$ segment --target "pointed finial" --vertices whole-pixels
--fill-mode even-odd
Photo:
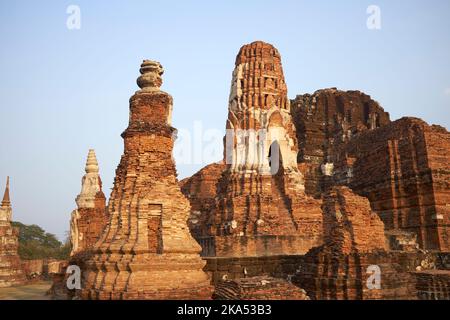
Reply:
[[[1,206],[4,207],[10,206],[10,202],[9,187],[9,175],[7,178],[6,186]]]
[[[98,173],[99,171],[98,163],[96,157],[95,151],[94,149],[90,149],[88,155],[85,169],[86,173]]]

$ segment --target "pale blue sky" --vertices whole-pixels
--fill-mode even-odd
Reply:
[[[11,175],[11,183],[14,219],[27,224],[36,223],[62,238],[69,227],[70,211],[75,208],[74,198],[78,194],[88,148],[96,148],[105,193],[108,197],[116,168],[123,150],[120,134],[128,124],[128,99],[137,89],[135,83],[140,62],[145,58],[159,60],[165,68],[163,89],[174,96],[173,126],[191,130],[195,121],[200,121],[205,129],[224,130],[230,82],[236,54],[242,45],[259,39],[276,45],[281,54],[290,97],[326,87],[361,90],[371,95],[396,119],[406,115],[420,117],[428,122],[450,127],[450,1],[403,1],[397,0],[309,1],[72,1],[0,1],[0,186],[3,191],[6,175]],[[66,29],[66,9],[71,3],[81,8],[81,30]],[[367,8],[372,3],[381,8],[381,30],[370,30],[366,28]],[[178,166],[180,177],[190,175],[202,166],[197,164]]]

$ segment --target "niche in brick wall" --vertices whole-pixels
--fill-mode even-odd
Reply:
[[[279,169],[282,164],[281,156],[280,151],[280,146],[278,142],[279,141],[273,141],[271,145],[270,146],[268,156],[269,162],[270,172],[273,176],[277,174]]]
[[[163,250],[162,231],[162,204],[149,204],[148,228],[148,242],[149,248],[151,252],[155,252],[158,254],[162,254]]]

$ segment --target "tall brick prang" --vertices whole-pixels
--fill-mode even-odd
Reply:
[[[273,45],[259,41],[241,47],[237,56],[232,78],[226,127],[224,166],[220,175],[213,169],[219,166],[207,167],[202,170],[215,171],[208,175],[208,187],[216,180],[216,187],[210,194],[215,194],[215,206],[198,205],[198,201],[206,203],[200,195],[191,194],[194,189],[206,180],[195,179],[207,175],[198,174],[191,182],[185,181],[182,188],[192,202],[195,209],[191,221],[191,229],[195,237],[202,245],[204,255],[215,256],[254,256],[276,254],[293,254],[304,253],[312,247],[321,243],[322,218],[320,206],[321,202],[305,195],[303,176],[297,165],[298,142],[290,111],[290,105],[279,52]]]
[[[172,97],[161,90],[163,68],[159,62],[145,60],[140,67],[141,76],[137,80],[140,89],[130,98],[130,110],[129,125],[122,135],[124,139],[124,153],[118,166],[108,207],[110,218],[107,226],[101,238],[95,246],[94,255],[86,262],[81,297],[87,299],[209,299],[213,292],[207,275],[202,269],[206,263],[199,256],[201,248],[191,236],[187,224],[190,208],[189,202],[181,193],[172,156],[175,129],[171,125]]]

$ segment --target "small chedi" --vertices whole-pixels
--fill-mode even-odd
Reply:
[[[102,189],[102,181],[99,174],[99,168],[94,149],[90,149],[88,153],[85,169],[85,174],[82,178],[82,185],[80,194],[75,199],[78,208],[71,212],[70,229],[71,252],[68,261],[63,261],[53,262],[48,268],[53,280],[53,284],[48,293],[53,299],[64,299],[71,298],[80,293],[76,290],[69,290],[66,284],[70,274],[66,272],[69,265],[75,265],[84,271],[86,267],[85,263],[92,254],[94,245],[99,239],[108,221],[108,213],[106,209],[106,199]]]
[[[24,284],[26,280],[25,274],[22,269],[21,262],[18,252],[18,236],[19,230],[11,225],[12,211],[9,190],[9,177],[8,177],[4,194],[0,209],[0,288]]]
[[[98,240],[108,220],[106,209],[106,199],[102,189],[102,182],[99,173],[99,168],[94,149],[90,149],[88,155],[85,170],[86,174],[82,177],[82,186],[80,194],[76,198],[77,208],[71,213],[70,230],[70,238],[72,247],[71,256],[90,250]]]
[[[199,256],[201,248],[191,236],[187,224],[190,208],[189,202],[183,195],[177,182],[175,166],[172,157],[175,129],[171,127],[172,97],[161,90],[163,68],[159,62],[145,60],[142,64],[137,82],[140,88],[130,99],[130,112],[129,125],[122,135],[124,139],[124,153],[118,166],[108,207],[109,221],[101,237],[94,247],[92,256],[86,261],[83,273],[81,297],[85,299],[209,299],[213,293],[208,276],[202,269],[206,263]]]

